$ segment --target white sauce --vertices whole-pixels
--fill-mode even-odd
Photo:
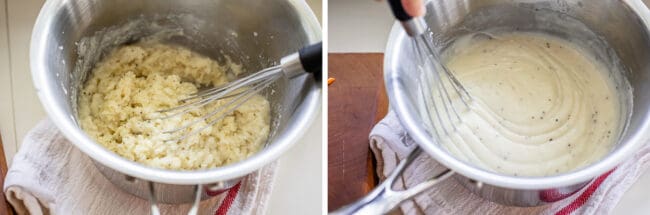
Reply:
[[[473,97],[474,101],[471,105],[472,111],[460,113],[463,123],[455,133],[443,139],[442,145],[457,157],[486,169],[506,174],[524,176],[546,176],[570,171],[597,161],[610,151],[620,135],[623,117],[620,96],[607,68],[578,47],[558,38],[534,33],[502,33],[490,38],[484,36],[478,37],[470,35],[456,41],[446,54],[446,64]]]

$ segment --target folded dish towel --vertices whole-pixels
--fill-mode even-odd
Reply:
[[[650,165],[650,145],[646,145],[632,157],[620,165],[614,170],[604,174],[591,182],[578,192],[563,200],[547,205],[536,207],[510,207],[491,202],[471,193],[455,180],[447,180],[411,200],[405,202],[400,205],[401,212],[405,214],[556,214],[560,215],[571,214],[609,214],[614,208],[624,193]],[[370,146],[377,160],[377,173],[382,180],[391,173],[399,161],[405,158],[416,145],[401,125],[395,113],[390,112],[381,122],[374,127],[370,135]],[[410,167],[406,169],[401,179],[395,185],[403,188],[412,186],[427,179],[445,168],[423,152]]]
[[[5,179],[4,190],[8,200],[18,214],[31,214],[35,215],[48,214],[150,214],[148,200],[137,197],[123,191],[105,178],[95,167],[91,159],[66,140],[50,120],[43,120],[27,134],[21,147],[14,159]],[[267,206],[275,176],[276,164],[274,163],[244,178],[240,183],[221,195],[202,201],[200,205],[200,214],[263,214]],[[174,205],[159,204],[162,214],[186,214],[190,207],[190,204]]]

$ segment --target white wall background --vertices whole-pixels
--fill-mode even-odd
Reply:
[[[32,84],[29,66],[29,43],[32,27],[41,6],[44,0],[0,0],[0,8],[5,7],[0,12],[1,29],[0,36],[0,53],[5,52],[4,58],[0,58],[0,62],[7,62],[0,64],[0,132],[2,135],[3,144],[8,163],[10,164],[13,157],[27,131],[41,119],[45,117],[45,114],[36,95]],[[0,57],[4,57],[2,53]]]
[[[329,0],[329,21],[328,29],[329,43],[329,52],[383,52],[386,44],[387,38],[394,20],[387,3],[384,1],[362,0]]]

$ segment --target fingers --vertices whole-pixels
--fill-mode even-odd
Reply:
[[[424,16],[426,12],[426,9],[424,5],[424,0],[401,0],[403,6],[405,10],[410,16],[417,17]]]

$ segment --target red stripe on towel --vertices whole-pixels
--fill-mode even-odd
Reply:
[[[230,209],[232,205],[238,194],[241,184],[241,182],[240,182],[236,184],[236,185],[229,189],[227,195],[222,202],[215,213],[215,215],[226,215]]]
[[[597,189],[616,168],[600,176],[592,183],[589,186],[581,195],[568,205],[563,208],[555,214],[558,215],[568,215],[570,214],[585,204]]]

